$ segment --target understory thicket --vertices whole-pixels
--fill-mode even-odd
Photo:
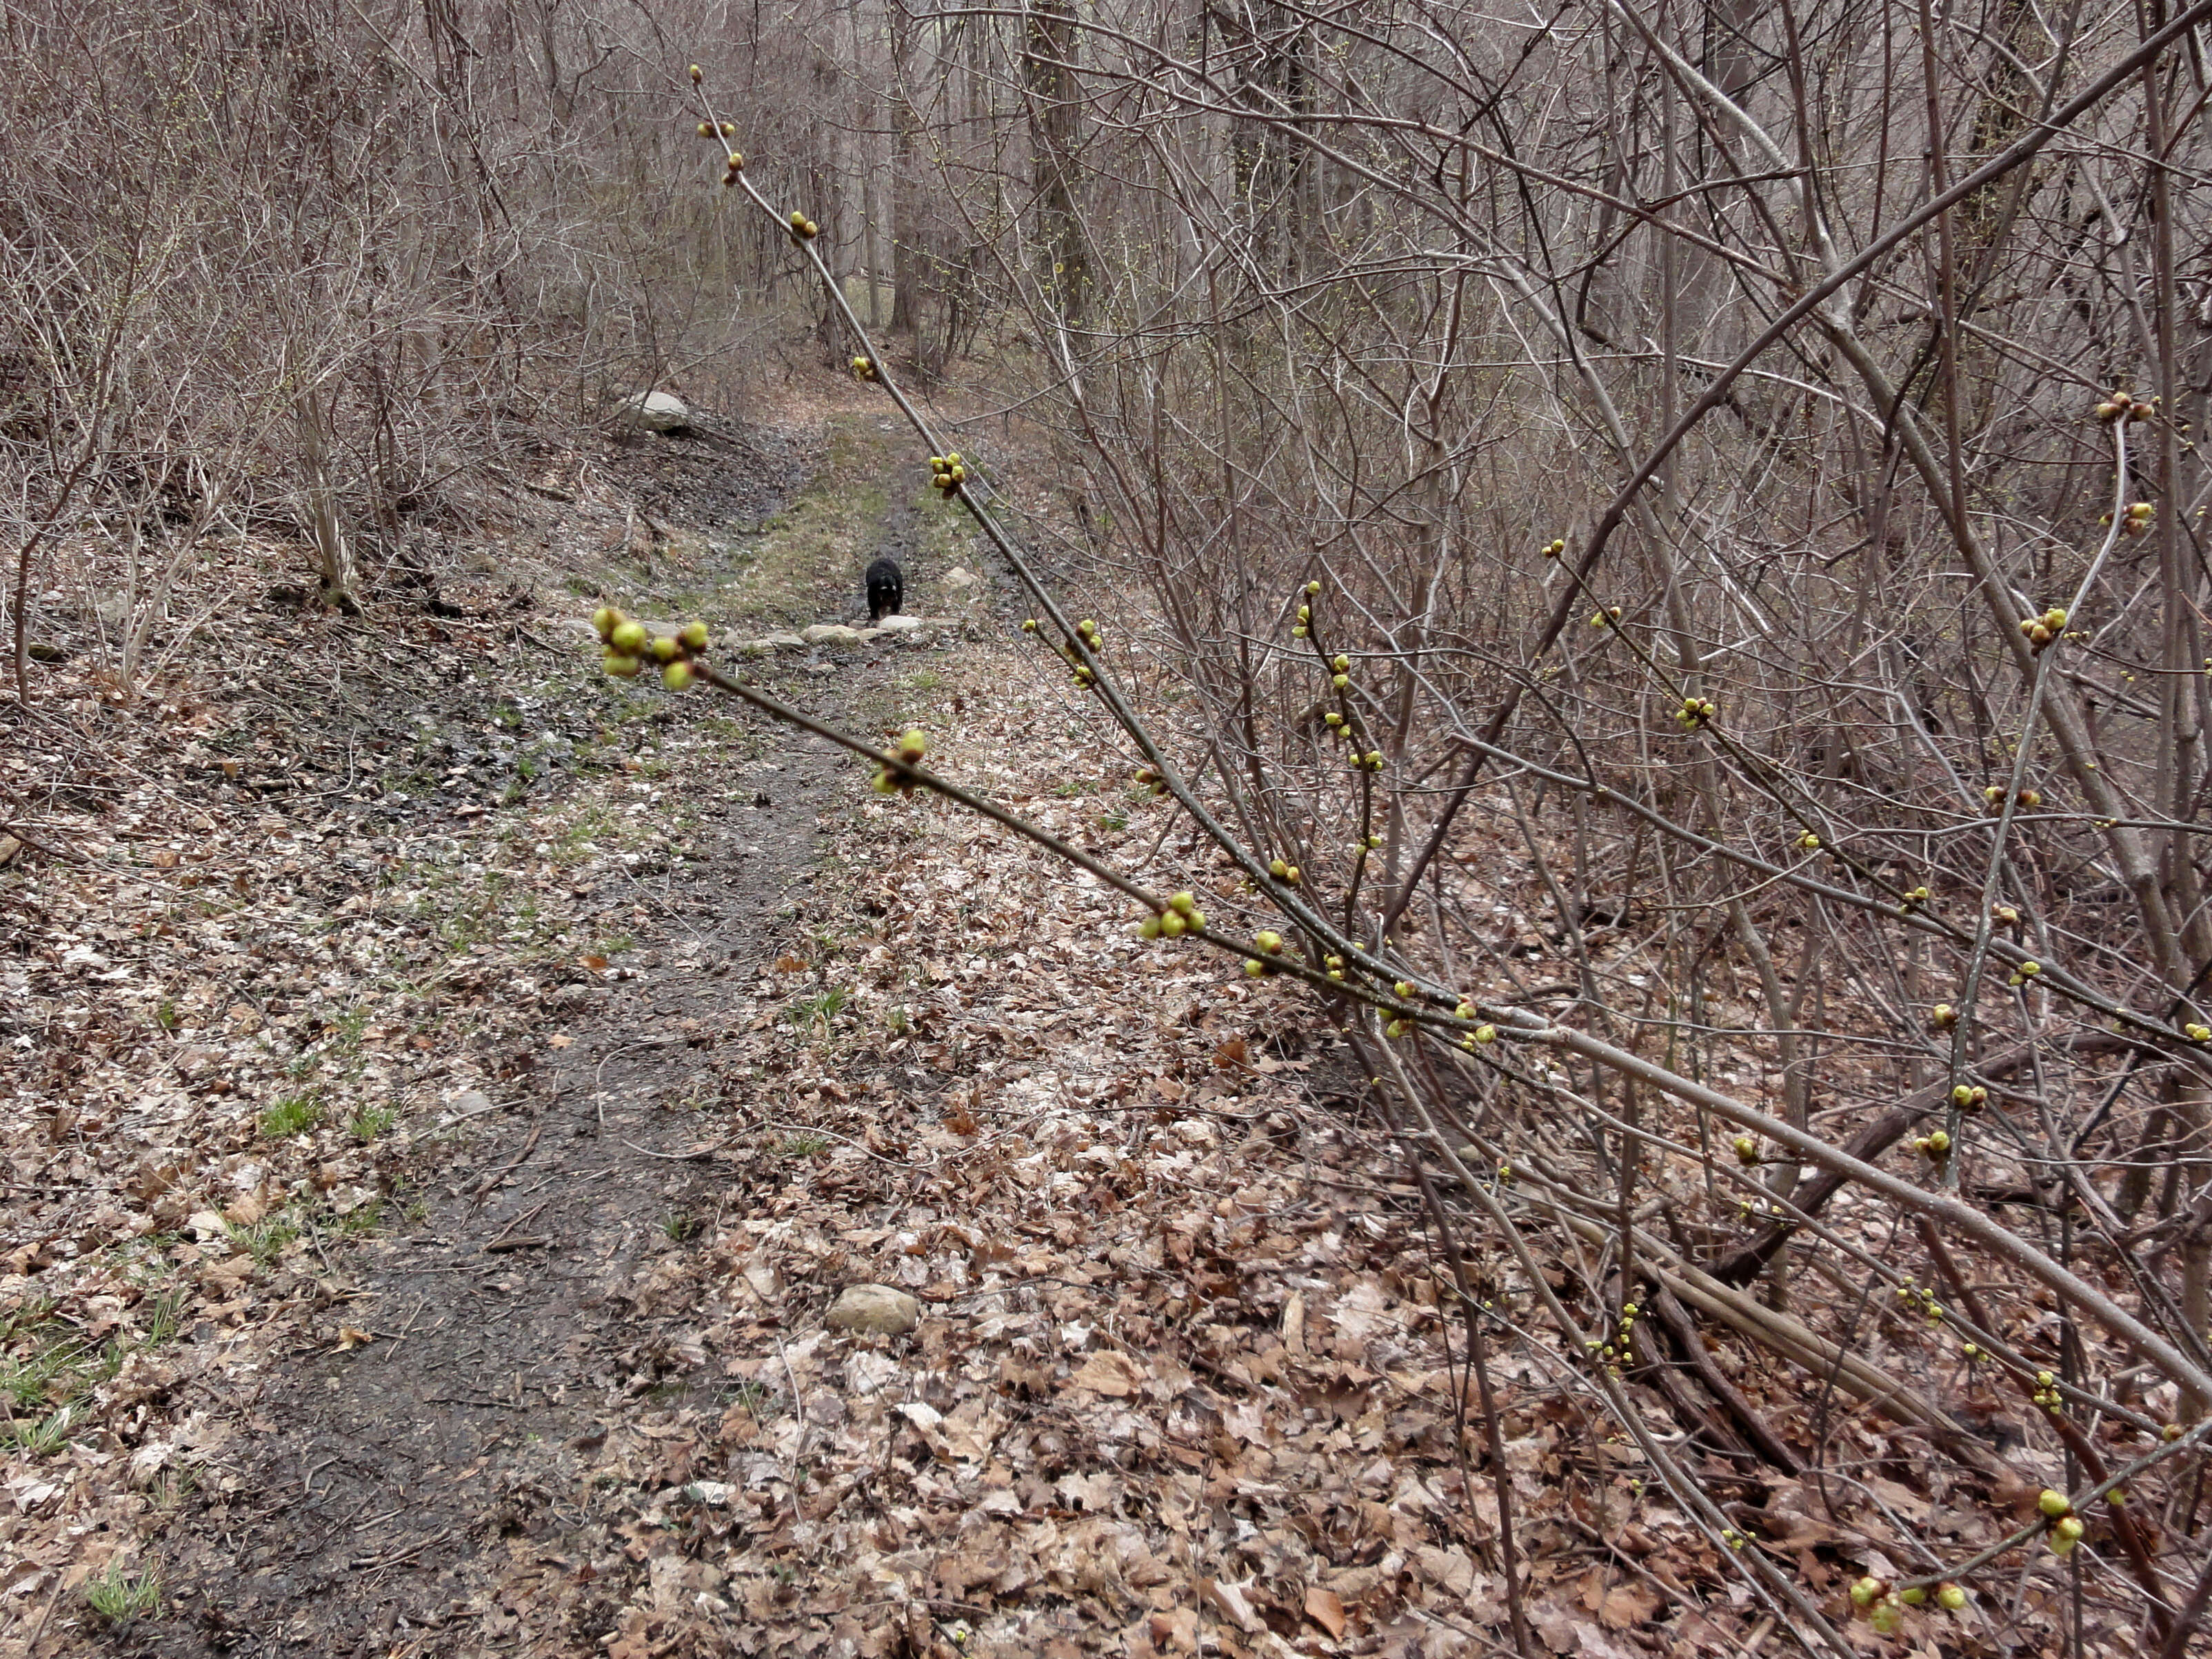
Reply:
[[[1705,1529],[1715,1569],[1807,1650],[1850,1652],[1850,1617],[1982,1650],[2185,1650],[2212,1589],[2200,1498],[2212,1393],[2212,919],[2205,902],[2204,405],[2212,368],[2203,28],[2212,8],[1566,1],[1553,10],[1103,3],[647,13],[442,3],[421,10],[264,3],[234,10],[54,6],[9,14],[0,224],[16,641],[52,569],[96,586],[125,685],[169,629],[196,542],[239,514],[283,508],[336,599],[352,603],[361,541],[397,559],[453,469],[497,466],[498,434],[664,382],[701,392],[775,328],[896,392],[958,495],[1034,592],[1041,636],[1097,701],[1106,753],[1177,803],[1219,878],[1181,903],[1108,868],[1152,933],[1228,947],[1225,971],[1302,977],[1359,1054],[1358,1109],[1391,1128],[1452,1268],[1474,1464],[1497,1479],[1486,1532],[1524,1645],[1504,1443],[1528,1400],[1492,1389],[1485,1356],[1535,1353],[1552,1397],[1634,1442],[1662,1500]],[[1796,1480],[1877,1547],[1848,1595],[1828,1595],[1752,1494]],[[911,399],[951,373],[1054,434],[1048,477],[994,473],[987,420],[961,431]],[[919,741],[883,781],[923,777]]]

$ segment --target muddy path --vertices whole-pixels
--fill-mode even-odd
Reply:
[[[712,1360],[686,1350],[685,1317],[635,1314],[635,1287],[661,1257],[679,1251],[723,1198],[698,1150],[699,1119],[686,1108],[687,1056],[726,1007],[728,981],[754,969],[763,925],[809,866],[817,815],[854,780],[826,751],[796,748],[763,763],[717,812],[713,878],[690,883],[680,899],[684,954],[605,990],[570,987],[568,1042],[537,1088],[514,1101],[471,1103],[477,1132],[441,1172],[419,1222],[368,1251],[347,1313],[378,1338],[358,1349],[303,1353],[271,1382],[247,1426],[256,1436],[240,1486],[192,1516],[170,1568],[179,1607],[156,1652],[274,1652],[306,1640],[360,1653],[478,1651],[497,1635],[457,1614],[520,1547],[583,1571],[593,1553],[587,1497],[592,1454],[628,1401],[705,1402],[725,1386]]]
[[[717,1167],[710,1048],[745,1004],[814,870],[820,828],[866,797],[865,775],[814,738],[794,738],[717,705],[711,718],[653,714],[694,734],[678,776],[649,764],[608,789],[611,814],[683,812],[688,855],[623,866],[589,895],[611,951],[562,966],[536,1012],[534,1060],[503,1083],[455,1099],[425,1136],[402,1223],[325,1261],[327,1307],[265,1365],[252,1398],[231,1412],[222,1474],[187,1497],[170,1521],[162,1553],[170,1610],[160,1624],[105,1636],[103,1648],[164,1655],[271,1654],[308,1647],[358,1655],[591,1651],[650,1571],[600,1469],[610,1431],[652,1437],[653,1419],[714,1414],[754,1384],[726,1373],[696,1334],[714,1313],[690,1297],[653,1294],[743,1194]],[[601,590],[651,616],[705,616],[723,635],[849,618],[865,558],[888,550],[908,568],[909,593],[932,594],[942,561],[917,541],[915,511],[875,421],[833,415],[818,462],[777,501],[735,501],[640,462],[646,541],[633,530],[625,546],[637,568],[607,574]],[[750,671],[814,711],[863,729],[882,722],[889,686],[929,679],[930,647],[884,641],[859,653],[789,654]]]

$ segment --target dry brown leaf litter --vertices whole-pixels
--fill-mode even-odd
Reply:
[[[685,1328],[636,1365],[670,1375],[710,1364],[737,1383],[718,1413],[609,1401],[610,1425],[576,1536],[515,1540],[503,1582],[470,1600],[463,1644],[662,1652],[1458,1652],[1502,1638],[1493,1497],[1439,1322],[1438,1278],[1410,1194],[1310,1006],[1196,949],[1139,945],[1121,902],[939,805],[869,803],[826,817],[827,857],[768,969],[700,1041],[690,1088],[735,1195],[701,1249],[667,1255],[623,1293]],[[45,719],[75,721],[79,745],[41,823],[95,862],[10,873],[9,1234],[7,1608],[12,1640],[86,1570],[138,1554],[183,1488],[230,1479],[233,1423],[211,1405],[304,1321],[351,1349],[378,1334],[348,1321],[347,1238],[404,1204],[422,1143],[544,1062],[542,1011],[578,1006],[634,948],[687,949],[661,928],[685,849],[682,794],[732,759],[728,740],[602,687],[558,676],[532,696],[505,675],[411,679],[374,638],[306,621],[240,639],[265,657],[204,693],[181,678],[123,738],[89,681]],[[1534,1343],[1497,1358],[1533,1626],[1553,1651],[1701,1652],[1753,1625],[1743,1591]],[[1832,1611],[1858,1571],[1895,1571],[1893,1514],[1972,1549],[1997,1531],[1987,1493],[1931,1485],[1908,1437],[1720,1343],[1719,1361],[1801,1445],[1825,1431],[1833,1475],[1818,1489],[1708,1458],[1705,1473]],[[925,698],[951,774],[1121,859],[1160,845],[1165,820],[1115,773],[1072,777],[1061,750],[1081,708],[989,643]],[[343,740],[284,720],[262,676],[276,659],[352,661],[359,683],[412,696]],[[1879,1309],[1868,1354],[2002,1426],[2007,1403],[1934,1365],[1926,1343]],[[830,1334],[819,1316],[844,1285],[902,1285],[926,1307],[909,1340]],[[1504,860],[1486,870],[1504,959],[1542,940]],[[459,655],[505,645],[495,632],[439,628],[423,644]],[[1961,1651],[1960,1626],[1915,1613],[1906,1638]],[[1501,1281],[1503,1316],[1532,1320],[1530,1298]],[[2031,1609],[2057,1610],[2042,1574],[2021,1587]]]

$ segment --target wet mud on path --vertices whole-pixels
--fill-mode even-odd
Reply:
[[[692,749],[682,784],[643,765],[606,790],[609,815],[679,806],[690,816],[688,855],[648,861],[601,885],[592,902],[610,935],[650,923],[650,949],[625,949],[544,995],[526,1070],[455,1100],[418,1138],[404,1222],[325,1258],[325,1306],[264,1359],[242,1401],[220,1408],[228,1431],[202,1485],[179,1503],[160,1545],[168,1606],[160,1620],[104,1634],[104,1649],[190,1659],[204,1655],[580,1653],[602,1649],[620,1609],[655,1589],[629,1483],[608,1471],[654,1455],[680,1479],[696,1433],[659,1424],[713,1418],[755,1383],[726,1375],[698,1336],[718,1310],[655,1285],[696,1277],[686,1262],[744,1196],[714,1138],[731,1133],[710,1053],[771,964],[774,939],[812,881],[823,823],[866,796],[865,775],[842,753],[721,703],[671,702],[653,720]],[[832,415],[810,467],[777,465],[779,501],[717,483],[718,464],[662,459],[631,485],[655,527],[633,589],[615,571],[604,586],[652,617],[705,615],[721,634],[839,618],[855,599],[864,558],[890,550],[917,574],[913,495],[876,422]],[[929,656],[883,641],[865,653],[739,666],[826,719],[866,726],[884,688]],[[747,1294],[733,1274],[716,1300]],[[185,1340],[226,1340],[213,1326]]]
[[[521,1553],[589,1583],[601,1576],[586,1488],[595,1451],[623,1403],[652,1391],[708,1403],[725,1381],[684,1344],[684,1319],[635,1317],[629,1292],[640,1276],[714,1214],[720,1194],[697,1140],[702,1121],[684,1107],[688,1055],[728,1002],[726,981],[752,970],[763,926],[809,865],[817,817],[828,796],[854,783],[824,747],[792,747],[719,810],[711,871],[682,901],[681,915],[698,933],[661,953],[672,961],[582,1000],[567,1044],[522,1098],[476,1106],[475,1131],[437,1177],[427,1213],[362,1263],[362,1296],[341,1310],[377,1339],[355,1350],[316,1352],[275,1379],[246,1426],[257,1437],[238,1490],[191,1504],[173,1530],[170,1576],[179,1605],[150,1644],[160,1654],[275,1653],[313,1643],[337,1653],[477,1652],[498,1642],[478,1593]],[[575,1613],[587,1622],[594,1596],[580,1595]]]

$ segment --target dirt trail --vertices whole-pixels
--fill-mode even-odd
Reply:
[[[618,1659],[1131,1659],[1371,1653],[1422,1659],[1490,1650],[1504,1611],[1462,1440],[1440,1291],[1391,1145],[1362,1129],[1343,1060],[1298,991],[1183,942],[1142,941],[1121,896],[930,798],[876,797],[863,767],[769,727],[726,701],[605,680],[581,654],[580,617],[602,600],[747,639],[854,616],[866,560],[891,550],[907,568],[910,612],[978,611],[942,640],[748,656],[744,672],[863,734],[923,726],[945,771],[1154,885],[1239,914],[1239,877],[1171,845],[1176,812],[1086,744],[1084,696],[951,565],[980,568],[956,508],[934,499],[876,406],[820,410],[802,469],[757,454],[641,446],[528,480],[565,510],[483,556],[489,580],[532,571],[537,636],[575,644],[550,658],[380,627],[356,652],[404,651],[414,677],[362,714],[358,767],[315,750],[321,788],[276,776],[276,738],[210,713],[214,769],[176,777],[228,813],[226,849],[141,846],[131,880],[158,927],[94,934],[140,978],[181,1086],[136,1106],[141,1049],[110,1094],[160,1126],[17,1164],[22,1186],[112,1183],[156,1231],[52,1243],[52,1305],[11,1339],[19,1391],[76,1363],[57,1446],[6,1465],[21,1520],[3,1514],[0,1654],[589,1656]],[[1555,1511],[1559,1427],[1534,1375],[1504,1356],[1518,1501]],[[114,1004],[107,955],[77,951],[55,909],[33,985],[58,1029]],[[911,1329],[832,1330],[829,1309],[861,1284],[911,1297]],[[1560,1583],[1553,1650],[1605,1651],[1568,1608],[1609,1606],[1605,1583]],[[157,1591],[155,1611],[106,1624],[92,1574]],[[1537,1520],[1530,1549],[1579,1561],[1580,1544]],[[103,1373],[88,1339],[127,1314]],[[261,649],[330,649],[307,628]]]
[[[113,1644],[161,1655],[258,1654],[319,1644],[337,1654],[474,1653],[527,1639],[534,1651],[587,1651],[645,1573],[595,1510],[594,1456],[612,1426],[647,1410],[719,1407],[731,1382],[698,1347],[699,1309],[640,1310],[640,1285],[713,1231],[729,1194],[708,1156],[714,1121],[698,1114],[698,1049],[710,1046],[813,862],[821,817],[864,796],[863,775],[824,745],[725,720],[726,741],[690,763],[693,861],[671,872],[651,910],[658,948],[613,963],[614,983],[562,986],[546,1010],[547,1059],[502,1091],[465,1097],[405,1225],[333,1264],[356,1291],[337,1310],[367,1345],[306,1347],[270,1367],[233,1442],[234,1489],[196,1494],[172,1521],[164,1552],[170,1614]],[[866,556],[892,550],[927,592],[933,568],[872,421],[833,415],[823,461],[773,512],[727,520],[728,501],[647,477],[640,495],[661,546],[636,605],[706,617],[722,632],[848,617]],[[763,671],[800,686],[807,706],[834,719],[866,718],[875,689],[928,654],[884,645],[866,657],[793,659]],[[501,1606],[501,1582],[519,1563],[562,1574],[572,1591],[558,1606]]]
[[[681,1108],[690,1041],[726,1006],[726,977],[750,966],[761,926],[809,862],[817,812],[854,780],[825,752],[795,749],[714,811],[716,878],[685,893],[682,917],[699,929],[678,965],[647,969],[596,1006],[532,1096],[484,1111],[480,1135],[439,1176],[443,1189],[426,1217],[363,1262],[362,1320],[392,1334],[363,1351],[307,1356],[273,1379],[251,1426],[259,1431],[246,1491],[198,1516],[170,1569],[178,1600],[198,1602],[155,1646],[163,1653],[273,1651],[300,1640],[337,1641],[335,1651],[471,1651],[487,1638],[454,1624],[454,1607],[505,1563],[500,1540],[522,1537],[557,1555],[586,1516],[574,1505],[594,1445],[626,1397],[651,1389],[657,1401],[712,1395],[722,1382],[712,1366],[677,1365],[677,1381],[659,1384],[659,1360],[686,1340],[677,1318],[632,1316],[629,1287],[713,1213],[720,1195],[694,1161],[698,1121]]]

